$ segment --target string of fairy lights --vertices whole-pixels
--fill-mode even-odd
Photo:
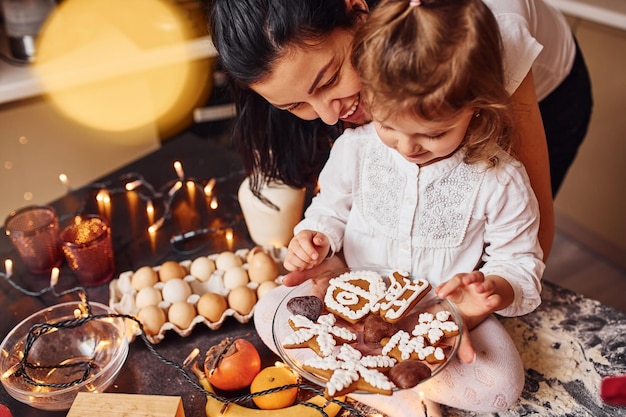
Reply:
[[[74,318],[55,322],[39,323],[32,326],[27,335],[21,359],[1,375],[1,379],[14,378],[21,378],[30,385],[62,389],[83,383],[94,375],[90,359],[85,359],[78,362],[71,362],[71,366],[84,368],[81,376],[75,379],[61,383],[49,383],[29,377],[29,370],[42,368],[42,365],[29,361],[29,354],[33,346],[39,338],[50,332],[76,328],[84,325],[90,321],[117,318],[131,320],[140,331],[140,337],[150,352],[164,363],[176,369],[188,383],[203,394],[209,396],[225,403],[244,403],[255,397],[293,388],[297,388],[311,392],[316,395],[323,395],[323,391],[313,386],[302,382],[273,388],[254,393],[245,394],[234,398],[225,398],[215,393],[206,390],[187,370],[201,352],[198,348],[194,348],[181,364],[163,356],[149,340],[141,322],[135,317],[131,315],[114,313],[108,314],[93,314],[86,290],[82,287],[75,287],[58,293],[55,288],[58,281],[58,268],[54,268],[52,273],[49,287],[36,292],[30,291],[22,287],[12,280],[12,271],[10,267],[6,273],[0,272],[0,277],[9,283],[12,287],[26,295],[36,297],[49,293],[59,297],[74,293],[78,295],[80,300],[74,313]],[[367,417],[348,402],[332,399],[328,401],[338,404],[351,415],[357,417]],[[322,407],[304,400],[302,403],[317,410],[324,417],[328,417]],[[69,366],[62,363],[45,365],[46,369],[51,371]]]
[[[38,369],[41,365],[30,362],[29,357],[30,350],[40,337],[50,332],[80,327],[89,321],[116,318],[131,320],[140,331],[139,336],[149,350],[162,362],[177,369],[186,381],[205,395],[210,396],[226,403],[244,403],[254,397],[296,387],[322,396],[324,391],[305,383],[291,384],[233,398],[225,398],[206,390],[187,370],[200,352],[196,347],[181,364],[164,357],[149,340],[141,322],[136,317],[125,314],[93,314],[85,287],[76,287],[60,292],[56,290],[59,278],[59,267],[54,267],[51,271],[49,286],[38,291],[32,291],[22,287],[13,280],[13,260],[4,259],[5,272],[0,272],[0,277],[16,290],[27,296],[38,297],[50,294],[58,298],[76,293],[80,301],[74,314],[74,318],[52,323],[40,323],[33,326],[27,334],[21,358],[16,364],[2,374],[0,378],[21,378],[28,384],[60,389],[83,383],[94,375],[89,359],[73,362],[71,366],[84,368],[78,378],[60,383],[49,383],[29,377],[29,370]],[[215,210],[219,204],[219,198],[225,197],[216,195],[216,188],[220,183],[244,176],[244,171],[236,171],[220,177],[214,177],[207,180],[200,180],[186,176],[180,161],[175,161],[173,167],[177,177],[158,189],[137,173],[127,173],[112,181],[92,183],[78,190],[72,190],[67,176],[61,173],[59,179],[71,194],[88,188],[97,192],[95,196],[99,211],[103,214],[110,215],[112,196],[133,191],[146,205],[146,213],[150,221],[147,232],[151,235],[159,231],[172,216],[172,203],[184,187],[191,192],[198,190],[210,209]],[[232,230],[233,224],[227,223],[218,227],[200,229],[174,236],[170,239],[174,247],[181,241],[199,234],[223,232],[227,240],[233,240]],[[362,413],[347,402],[331,399],[352,415],[358,417],[365,417]],[[328,417],[322,407],[305,401],[302,403],[319,411],[321,416]],[[45,365],[51,371],[68,366],[62,363]],[[161,215],[154,220],[155,207],[161,201]],[[77,212],[82,213],[86,210],[87,200],[83,201]]]

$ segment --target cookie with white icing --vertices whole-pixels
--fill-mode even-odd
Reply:
[[[303,368],[308,371],[324,377],[328,380],[325,391],[325,395],[328,399],[357,391],[363,391],[380,394],[391,395],[394,385],[385,374],[396,362],[393,358],[383,355],[364,355],[352,346],[344,344],[337,355],[310,359],[303,363]]]
[[[413,279],[406,273],[397,270],[389,275],[389,286],[384,295],[372,306],[372,311],[379,314],[386,322],[392,323],[396,323],[405,317],[426,294],[430,291],[431,287],[430,283],[424,279]]]
[[[446,338],[458,335],[459,333],[459,327],[452,319],[452,314],[446,310],[441,310],[435,314],[427,312],[422,313],[419,315],[418,322],[413,329],[411,333],[415,336],[421,336],[426,338],[431,345],[438,345]]]
[[[324,298],[324,303],[327,310],[349,322],[355,324],[371,312],[372,308],[386,293],[387,287],[381,275],[374,271],[351,271],[331,279]]]
[[[347,328],[336,325],[336,317],[332,314],[320,315],[316,322],[302,315],[294,315],[289,318],[289,323],[294,331],[282,340],[283,347],[288,349],[297,348],[309,348],[316,352],[318,356],[326,356],[331,355],[338,344],[354,342],[357,338],[357,335]]]

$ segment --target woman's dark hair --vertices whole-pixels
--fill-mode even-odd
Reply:
[[[269,75],[275,64],[283,55],[288,47],[303,46],[305,41],[321,41],[336,28],[352,28],[356,21],[356,14],[347,10],[345,0],[203,0],[212,40],[218,51],[220,63],[231,80],[231,88],[237,111],[237,119],[233,132],[233,138],[241,154],[245,170],[254,175],[251,188],[257,195],[261,182],[265,180],[278,180],[295,187],[309,186],[315,183],[320,170],[327,158],[333,141],[343,130],[342,123],[329,127],[319,119],[312,121],[303,120],[286,111],[277,109],[249,88],[250,84],[261,82]]]

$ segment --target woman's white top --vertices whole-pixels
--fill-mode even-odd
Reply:
[[[575,46],[572,32],[565,17],[558,9],[542,0],[483,0],[493,12],[499,24],[504,50],[505,69],[507,81],[507,89],[510,93],[514,92],[532,68],[537,97],[540,102],[565,79],[571,70],[575,56]]]
[[[427,278],[434,287],[457,273],[470,272],[478,268],[486,275],[495,274],[506,278],[516,291],[513,304],[497,313],[508,316],[517,316],[533,311],[540,303],[541,279],[544,269],[538,237],[539,213],[537,202],[522,164],[511,158],[493,170],[463,163],[463,152],[457,152],[449,158],[424,167],[408,162],[399,153],[383,144],[371,123],[355,129],[348,129],[334,144],[328,161],[319,177],[320,190],[305,213],[305,219],[296,226],[295,233],[305,229],[316,230],[328,235],[333,252],[342,250],[348,266],[353,268],[398,269],[412,273],[414,277]]]

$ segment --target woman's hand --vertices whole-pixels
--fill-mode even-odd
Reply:
[[[285,268],[290,271],[295,271],[309,269],[313,268],[323,262],[330,249],[330,243],[325,234],[310,230],[303,230],[291,239],[288,248],[284,263]]]
[[[471,340],[469,331],[486,319],[492,313],[510,305],[514,296],[513,289],[506,280],[498,276],[486,276],[478,270],[468,273],[460,273],[435,288],[436,294],[443,299],[447,299],[456,305],[463,323],[463,334],[457,355],[464,363],[471,363],[475,357],[475,352]]]

